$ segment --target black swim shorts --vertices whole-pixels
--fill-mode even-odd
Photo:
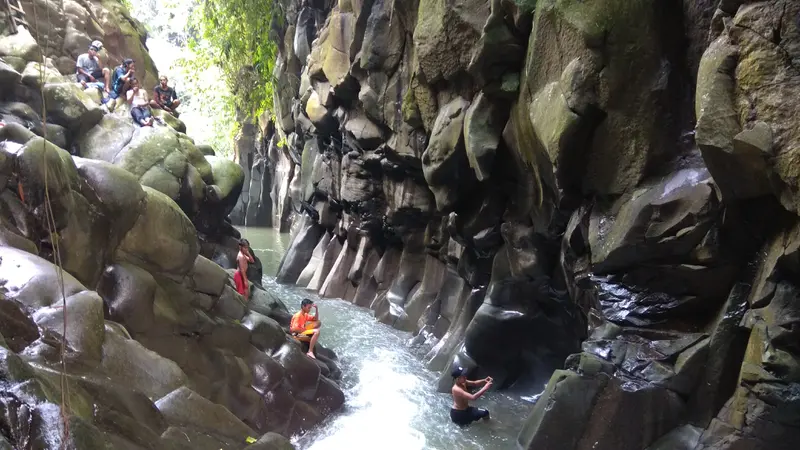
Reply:
[[[463,426],[468,425],[475,421],[485,418],[489,418],[489,410],[472,407],[468,408],[463,410],[455,409],[451,409],[450,414],[451,420],[456,424]]]

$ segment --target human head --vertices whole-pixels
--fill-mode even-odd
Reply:
[[[313,301],[307,298],[301,301],[301,308],[304,312],[308,312],[313,304]]]
[[[159,79],[160,83],[162,87],[166,87],[168,84],[168,77],[164,75],[161,75]]]
[[[129,70],[131,69],[135,69],[135,61],[132,59],[128,58],[124,60],[123,59],[123,64],[122,64],[124,68]]]
[[[131,81],[131,86],[133,89],[137,89],[140,87],[139,82],[139,80],[135,78],[134,77]]]
[[[98,52],[103,49],[103,45],[100,41],[96,40],[89,45],[88,51],[91,56],[95,56],[97,52]]]
[[[248,249],[250,245],[248,240],[246,239],[240,239],[239,243],[239,247],[242,249]]]
[[[466,372],[467,372],[464,368],[457,366],[451,371],[451,376],[455,379],[456,383],[461,384],[463,384],[466,380]]]

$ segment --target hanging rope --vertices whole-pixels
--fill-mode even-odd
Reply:
[[[66,339],[68,320],[65,286],[60,247],[60,238],[57,231],[57,227],[52,206],[49,187],[49,174],[47,160],[47,102],[44,90],[44,86],[46,81],[45,72],[47,65],[45,50],[50,44],[49,32],[45,38],[45,46],[39,46],[40,54],[40,93],[42,100],[42,107],[41,112],[43,136],[42,147],[42,158],[45,200],[45,219],[50,241],[53,247],[53,257],[56,268],[62,308],[62,337],[60,349],[60,372],[61,402],[60,407],[62,426],[61,444],[59,448],[66,450],[70,437],[69,412],[69,392],[66,362]],[[41,39],[36,1],[33,1],[34,23],[37,39]],[[50,8],[47,8],[46,13],[48,24],[52,23],[50,13]],[[60,1],[60,9],[64,10],[63,0]]]

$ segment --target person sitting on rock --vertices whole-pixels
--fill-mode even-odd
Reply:
[[[90,45],[87,52],[78,56],[76,63],[76,78],[83,88],[94,87],[108,93],[110,88],[110,70],[102,67],[97,53],[104,47],[100,41],[95,40]]]
[[[128,58],[123,61],[122,65],[115,68],[111,81],[111,88],[108,96],[113,99],[123,97],[130,89],[132,81],[135,77],[135,63],[133,59]]]
[[[143,127],[146,126],[153,126],[154,120],[149,105],[148,97],[146,91],[140,88],[139,81],[136,79],[132,79],[132,88],[127,93],[127,100],[131,107],[131,115],[136,123]]]
[[[176,109],[181,103],[174,89],[168,86],[168,78],[163,75],[159,79],[160,83],[154,89],[153,98],[151,101],[151,107],[161,109],[171,114],[177,118],[179,115]]]
[[[237,292],[243,296],[247,301],[249,298],[249,281],[247,277],[247,272],[249,267],[249,263],[253,263],[254,261],[249,249],[249,242],[246,238],[239,241],[239,251],[237,257],[237,269],[234,275],[234,281],[236,286]]]
[[[309,346],[307,354],[311,358],[316,359],[314,352],[315,345],[319,338],[321,323],[319,316],[317,305],[309,299],[302,299],[301,306],[301,310],[294,314],[291,320],[290,327],[290,332],[295,339],[302,342],[308,342]],[[308,312],[313,308],[315,312],[313,316]]]
[[[485,409],[481,409],[470,406],[469,402],[479,398],[492,386],[493,382],[491,377],[475,381],[468,381],[466,375],[466,369],[459,367],[455,367],[451,374],[455,380],[451,391],[453,398],[453,406],[450,412],[451,421],[460,426],[465,426],[470,424],[475,421],[482,419],[489,420],[489,411]],[[483,384],[480,390],[473,394],[468,391],[468,386],[475,386]]]

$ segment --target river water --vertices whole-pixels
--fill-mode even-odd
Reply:
[[[318,302],[323,327],[319,342],[338,353],[344,376],[342,382],[347,401],[343,411],[333,416],[321,427],[293,440],[297,448],[313,450],[352,450],[395,449],[399,450],[516,449],[516,436],[533,405],[516,394],[491,392],[473,404],[490,409],[492,420],[478,422],[463,430],[449,421],[450,395],[436,392],[438,374],[427,370],[422,361],[407,344],[411,336],[375,321],[370,311],[341,300],[320,298],[310,291],[276,283],[274,277],[283,254],[288,247],[289,236],[264,228],[241,228],[242,235],[249,240],[254,251],[264,266],[264,287],[282,299],[292,311],[298,310],[301,299],[306,297]]]

